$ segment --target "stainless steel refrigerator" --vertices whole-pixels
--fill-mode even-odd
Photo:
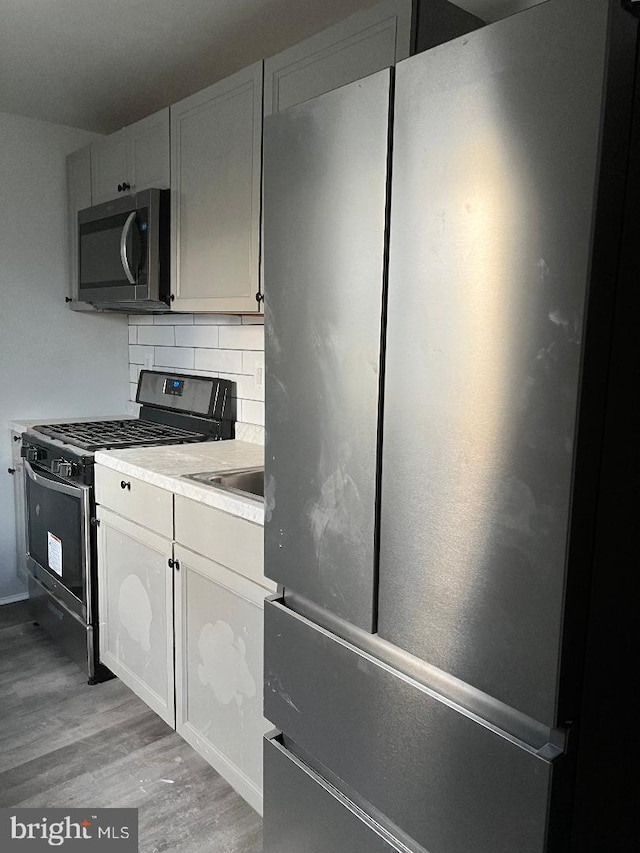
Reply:
[[[265,853],[543,853],[635,851],[624,795],[626,693],[632,666],[630,568],[638,562],[633,513],[615,508],[636,494],[632,430],[638,426],[637,379],[638,141],[635,81],[638,23],[628,4],[606,0],[551,0],[411,58],[390,69],[268,118],[265,124],[264,239],[266,367],[265,573],[282,587],[265,609],[265,715],[277,729],[265,740]]]

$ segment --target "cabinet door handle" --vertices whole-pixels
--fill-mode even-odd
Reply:
[[[126,481],[122,480],[120,484],[122,490],[126,489],[131,490],[131,483]]]
[[[14,475],[16,471],[16,469],[14,468],[8,468],[7,471],[10,475]]]
[[[168,564],[170,568],[175,568],[176,572],[180,570],[180,564],[179,560],[170,558],[168,560]]]

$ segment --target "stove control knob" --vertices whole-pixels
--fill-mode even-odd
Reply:
[[[39,448],[33,447],[23,447],[21,451],[21,455],[29,462],[36,462],[41,460],[45,458],[45,452]]]
[[[59,475],[64,477],[68,477],[76,473],[77,466],[73,463],[62,459],[54,459],[51,464],[51,470],[53,474]]]

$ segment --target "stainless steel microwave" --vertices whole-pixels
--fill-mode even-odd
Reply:
[[[134,312],[145,311],[169,311],[169,191],[153,188],[79,211],[78,216],[78,299],[101,308]]]

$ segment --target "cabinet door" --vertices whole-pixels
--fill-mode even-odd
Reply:
[[[126,127],[127,166],[126,179],[130,184],[132,193],[153,187],[164,189],[170,187],[169,107]]]
[[[175,619],[176,643],[176,729],[258,812],[262,813],[262,737],[270,727],[262,713],[263,653],[263,615],[264,589],[216,563],[177,545],[174,552],[181,568],[176,572]]]
[[[172,293],[175,297],[172,308],[182,311],[256,312],[258,305],[255,296],[258,290],[261,188],[262,94],[263,63],[260,62],[182,101],[171,108],[172,240]]]
[[[21,447],[21,434],[12,430],[12,467],[14,471],[13,478],[16,543],[16,567],[18,576],[25,580],[27,576],[26,559],[26,538],[24,464],[20,453]]]
[[[100,660],[171,726],[175,725],[174,699],[173,624],[173,570],[168,564],[172,551],[172,542],[100,507],[98,511],[98,588]]]
[[[92,204],[98,204],[119,197],[118,185],[128,180],[127,173],[127,150],[126,133],[123,129],[91,144],[91,170]]]
[[[70,284],[69,288],[70,306],[73,310],[95,310],[90,304],[78,301],[78,224],[77,219],[78,211],[91,206],[92,200],[91,175],[91,145],[68,155],[66,163],[67,177],[67,205],[69,278]]]
[[[265,115],[272,114],[369,75],[394,64],[409,55],[411,20],[411,0],[387,0],[374,7],[353,15],[336,25],[296,45],[265,61]]]

